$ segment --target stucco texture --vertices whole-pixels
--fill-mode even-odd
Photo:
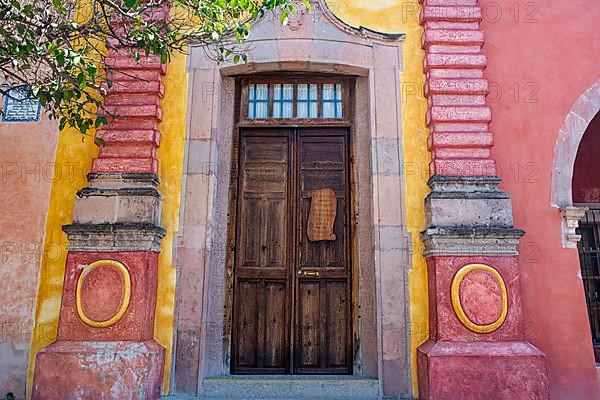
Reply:
[[[495,133],[494,156],[498,163],[499,173],[503,180],[501,186],[513,199],[515,226],[527,232],[521,241],[519,258],[527,339],[547,355],[551,399],[591,399],[600,397],[598,370],[594,361],[577,249],[562,249],[560,210],[551,206],[551,178],[556,139],[567,115],[582,93],[600,79],[600,31],[597,26],[600,19],[600,8],[596,0],[516,2],[512,0],[480,0],[484,15],[483,28],[487,37],[483,52],[489,57],[486,75],[492,84],[489,98],[494,119],[489,129]]]
[[[30,354],[28,385],[30,389],[35,367],[35,356],[38,351],[56,340],[56,333],[60,308],[68,240],[61,227],[72,222],[75,197],[77,190],[87,186],[86,174],[90,171],[92,159],[97,156],[98,150],[91,139],[82,142],[80,134],[71,128],[60,132],[56,158],[54,177],[65,174],[59,169],[74,168],[73,179],[54,179],[49,203],[44,248],[53,257],[45,257],[41,264],[41,276],[37,302],[36,321]],[[167,350],[165,364],[169,366],[172,346],[175,281],[175,270],[172,264],[172,250],[173,232],[177,230],[179,211],[183,158],[183,144],[185,140],[185,116],[187,104],[187,79],[184,54],[175,54],[171,61],[164,82],[166,87],[165,96],[161,102],[163,110],[163,121],[159,127],[162,134],[161,146],[158,152],[160,185],[160,189],[163,196],[163,225],[168,232],[162,243],[161,254],[159,258],[157,301],[155,325],[155,339]],[[165,368],[163,389],[165,393],[169,390],[170,368]]]
[[[167,73],[163,80],[165,87],[165,96],[160,103],[163,110],[163,121],[158,125],[161,133],[161,143],[157,153],[159,164],[159,176],[161,180],[159,189],[163,197],[162,224],[167,231],[166,235],[163,239],[158,263],[158,279],[157,304],[155,318],[155,339],[166,349],[164,374],[163,393],[168,393],[170,379],[173,342],[174,309],[175,299],[176,270],[174,265],[173,246],[174,235],[179,229],[180,204],[183,174],[184,147],[186,135],[186,118],[188,99],[188,87],[185,54],[178,53],[174,56],[168,66]]]
[[[0,302],[2,309],[0,316],[0,397],[11,391],[18,398],[24,397],[30,344],[32,337],[40,261],[54,258],[58,253],[54,251],[43,252],[44,228],[51,185],[54,178],[54,157],[57,137],[55,124],[42,116],[40,122],[0,122],[0,188],[0,232],[0,279],[2,286],[0,293]],[[68,179],[67,170],[63,169],[63,174],[56,179]]]
[[[512,0],[481,0],[486,38],[484,52],[488,58],[486,76],[492,84],[491,103],[496,146],[493,151],[503,181],[502,188],[512,196],[516,226],[528,232],[520,244],[520,267],[527,338],[547,355],[552,398],[587,399],[600,397],[598,372],[593,356],[577,250],[561,248],[560,212],[551,205],[551,176],[556,137],[571,107],[582,93],[600,79],[597,61],[600,57],[600,32],[597,28],[600,12],[596,0],[516,2]],[[81,136],[76,131],[66,130],[60,133],[55,165],[53,182],[2,185],[3,213],[0,217],[5,231],[15,232],[9,237],[17,243],[42,240],[46,220],[44,253],[52,256],[41,257],[42,251],[35,253],[36,260],[21,262],[21,255],[9,262],[2,261],[2,277],[11,290],[3,292],[1,299],[10,323],[31,324],[40,258],[41,275],[33,335],[14,339],[3,326],[3,337],[11,336],[0,349],[17,353],[31,344],[30,359],[34,361],[36,352],[54,341],[59,311],[66,253],[66,237],[60,227],[71,222],[76,191],[86,185],[85,174],[98,149],[88,140],[81,144]],[[405,33],[402,81],[402,117],[407,230],[412,233],[412,267],[409,277],[413,392],[417,394],[416,373],[416,348],[428,337],[426,268],[418,235],[425,225],[423,200],[427,192],[429,154],[426,147],[428,133],[425,124],[426,100],[421,96],[424,82],[418,0],[329,0],[329,6],[338,17],[352,25],[362,25],[378,31]],[[168,231],[159,260],[159,282],[154,337],[167,349],[164,392],[168,389],[173,330],[175,275],[172,250],[173,232],[178,229],[188,84],[185,69],[185,56],[179,55],[170,63],[165,81],[166,93],[162,103],[165,121],[161,124],[162,142],[159,152],[161,191],[164,197],[163,224]],[[52,160],[55,130],[23,128],[22,132],[0,130],[4,143],[0,155],[3,163],[27,159]],[[16,356],[15,377],[26,357]],[[23,384],[16,379],[0,386],[18,388]],[[8,363],[0,367],[0,376],[14,376],[1,368],[14,368]],[[43,137],[39,144],[31,140],[31,131]],[[33,365],[29,366],[29,378],[33,373]]]
[[[57,147],[51,191],[47,209],[46,226],[44,245],[44,253],[52,256],[42,257],[39,276],[40,276],[35,313],[35,323],[30,351],[28,377],[28,393],[31,393],[30,389],[34,371],[35,355],[39,350],[54,342],[56,338],[61,301],[68,242],[66,234],[61,229],[62,225],[72,223],[74,204],[77,190],[85,186],[87,182],[86,176],[91,167],[91,160],[99,150],[90,137],[83,141],[80,133],[74,129],[68,128],[59,133],[57,128],[53,133],[59,138]],[[65,176],[65,171],[70,171],[74,172]]]

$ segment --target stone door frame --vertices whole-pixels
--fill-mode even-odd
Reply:
[[[188,123],[179,230],[174,248],[177,271],[176,305],[171,385],[173,393],[195,395],[199,393],[204,378],[229,374],[229,349],[226,341],[228,288],[231,272],[227,262],[228,213],[232,159],[232,143],[239,93],[236,89],[236,79],[259,73],[285,72],[355,76],[355,122],[351,131],[353,196],[358,204],[354,217],[356,222],[353,255],[359,283],[357,291],[360,318],[358,324],[359,347],[354,369],[356,375],[378,378],[383,392],[386,396],[403,397],[411,395],[409,320],[408,271],[410,264],[410,239],[405,226],[404,183],[402,179],[402,156],[400,76],[402,69],[402,35],[384,35],[341,24],[321,2],[314,2],[312,12],[284,28],[268,17],[256,23],[252,31],[248,63],[216,65],[202,48],[192,48],[188,60],[189,82]]]

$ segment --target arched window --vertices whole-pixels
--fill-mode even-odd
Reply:
[[[600,113],[598,113],[588,127],[580,143],[575,162],[572,183],[572,190],[573,202],[575,206],[588,208],[580,223],[577,233],[582,237],[578,244],[582,277],[583,281],[596,361],[600,363],[600,158]]]

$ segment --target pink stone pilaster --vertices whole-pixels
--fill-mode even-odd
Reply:
[[[426,76],[424,92],[429,104],[426,119],[430,132],[428,147],[432,155],[429,186],[433,189],[425,201],[428,226],[421,236],[425,242],[428,277],[430,337],[418,350],[419,399],[426,400],[467,399],[549,399],[548,380],[544,353],[526,341],[516,246],[523,232],[513,227],[512,207],[509,196],[498,188],[497,168],[490,152],[495,140],[488,128],[492,118],[492,112],[486,98],[489,91],[489,81],[483,75],[488,62],[482,50],[486,38],[481,28],[482,12],[478,0],[422,0],[421,24],[424,28],[422,44],[426,54],[423,65]]]
[[[497,172],[495,161],[491,158],[490,150],[493,145],[493,135],[487,130],[492,117],[490,108],[485,97],[489,91],[489,84],[483,73],[487,65],[486,56],[481,52],[484,41],[484,33],[481,29],[482,13],[477,0],[421,0],[422,6],[421,22],[424,28],[422,45],[426,53],[424,65],[427,81],[425,88],[425,95],[428,100],[427,125],[430,129],[428,147],[432,154],[430,169],[431,175],[468,176],[495,176]]]
[[[32,392],[32,400],[111,399],[132,399],[157,400],[161,394],[166,350],[154,340],[154,319],[156,306],[160,244],[166,232],[161,226],[161,196],[158,190],[158,164],[156,152],[161,140],[158,125],[162,118],[161,100],[164,94],[163,77],[167,68],[156,55],[145,56],[137,63],[130,52],[113,42],[106,63],[107,80],[112,83],[104,85],[105,94],[103,111],[109,123],[96,134],[105,142],[93,163],[88,186],[78,191],[72,224],[63,226],[70,243],[66,262],[57,341],[37,353]],[[169,11],[164,7],[145,16],[150,20],[166,19]],[[114,29],[122,31],[123,21],[114,19]]]
[[[159,143],[158,125],[162,119],[162,109],[159,102],[164,95],[164,86],[162,80],[166,72],[166,65],[161,62],[160,57],[155,55],[143,56],[139,62],[132,58],[131,52],[126,49],[118,48],[118,42],[113,44],[105,61],[107,73],[107,82],[104,86],[105,94],[103,112],[108,121],[108,125],[96,133],[105,143],[101,148],[98,158],[93,161],[92,173],[157,173],[158,169],[156,153]],[[164,8],[154,11],[146,17],[150,21],[168,18],[168,10]],[[118,32],[123,22],[117,19],[112,21]]]

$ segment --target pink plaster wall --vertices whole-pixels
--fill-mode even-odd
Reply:
[[[18,399],[24,399],[31,338],[33,327],[40,261],[42,256],[46,216],[54,167],[53,163],[58,132],[55,124],[43,118],[38,122],[0,122],[0,321],[0,399],[8,392],[12,392]]]
[[[600,203],[600,111],[594,118],[588,127],[581,141],[575,162],[573,174],[572,186],[573,198],[573,203]]]
[[[547,354],[552,399],[585,399],[600,398],[600,381],[593,355],[577,250],[561,248],[561,220],[559,210],[550,206],[552,165],[557,135],[569,110],[582,93],[600,78],[600,28],[600,3],[596,0],[535,0],[531,1],[509,0],[480,0],[485,18],[483,25],[486,36],[484,51],[488,58],[487,76],[492,84],[492,92],[489,97],[493,114],[491,129],[495,134],[496,145],[493,150],[503,181],[502,187],[512,196],[516,226],[527,231],[520,245],[520,262],[525,320],[528,339]]]

